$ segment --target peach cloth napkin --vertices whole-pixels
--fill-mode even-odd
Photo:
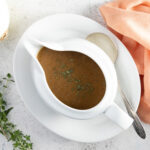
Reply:
[[[134,60],[137,66],[140,75],[141,81],[142,91],[140,104],[138,110],[139,117],[146,123],[150,123],[150,0],[115,0],[115,1],[107,3],[100,7],[100,11],[103,17],[111,31],[115,33],[128,49]]]

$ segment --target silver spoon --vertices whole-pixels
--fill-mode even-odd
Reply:
[[[89,35],[88,36],[86,39],[94,43],[105,51],[114,63],[115,63],[116,60],[118,56],[118,51],[116,47],[112,41],[106,34],[100,33],[93,33]],[[122,98],[127,110],[129,115],[132,117],[134,121],[133,122],[133,126],[136,132],[140,137],[144,139],[146,138],[146,134],[144,129],[138,116],[136,112],[134,112],[133,108],[129,102],[126,96],[119,85],[119,90]]]

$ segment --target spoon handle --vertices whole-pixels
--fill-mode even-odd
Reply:
[[[144,129],[138,116],[133,110],[132,106],[131,105],[127,99],[127,98],[124,93],[121,89],[120,87],[120,93],[125,105],[129,115],[132,117],[134,121],[133,122],[133,126],[136,132],[141,138],[145,139],[146,138],[146,134]]]

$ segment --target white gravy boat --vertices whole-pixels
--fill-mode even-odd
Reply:
[[[40,92],[42,99],[51,107],[55,109],[57,111],[66,116],[76,119],[89,119],[94,117],[103,113],[104,114],[114,122],[124,129],[126,129],[132,124],[133,120],[129,117],[127,113],[126,113],[116,105],[114,101],[115,99],[118,87],[118,83],[115,69],[113,64],[109,57],[107,56],[103,50],[94,44],[84,39],[74,38],[76,39],[71,39],[62,41],[58,43],[48,42],[41,42],[37,40],[29,40],[24,42],[25,47],[29,54],[32,56],[36,63],[38,70],[39,77],[38,82],[39,82],[37,86],[39,85],[38,89],[40,88],[46,92],[44,92]],[[70,51],[79,52],[84,54],[88,56],[96,62],[97,64],[101,69],[104,75],[106,83],[106,89],[105,94],[101,101],[96,106],[89,109],[84,110],[80,110],[72,108],[66,105],[59,100],[53,93],[49,87],[47,83],[44,71],[41,66],[37,59],[37,55],[40,50],[43,46],[59,51]]]

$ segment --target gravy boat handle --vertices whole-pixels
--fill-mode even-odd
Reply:
[[[121,128],[126,129],[130,127],[133,122],[133,119],[125,112],[116,104],[114,103],[108,107],[105,111],[104,114],[111,120],[120,126]]]

